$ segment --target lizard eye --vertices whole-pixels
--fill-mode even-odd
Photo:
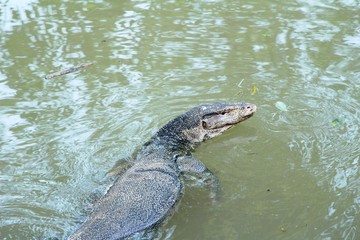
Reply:
[[[202,121],[202,126],[205,130],[207,127],[207,123],[204,121]]]

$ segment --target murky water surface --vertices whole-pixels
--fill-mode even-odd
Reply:
[[[206,189],[188,187],[177,213],[159,230],[160,239],[360,239],[360,136],[360,3],[356,0],[324,1],[303,0],[291,1],[128,1],[102,0],[92,1],[2,0],[0,12],[0,157],[0,239],[64,239],[79,226],[89,212],[97,195],[102,194],[110,184],[106,174],[119,159],[127,158],[166,122],[195,105],[219,101],[246,101],[258,104],[258,112],[254,117],[219,137],[203,144],[195,153],[221,180],[223,195],[220,203],[214,207]],[[46,74],[93,61],[97,63],[77,72],[53,79],[45,79]],[[274,105],[279,101],[288,111]]]

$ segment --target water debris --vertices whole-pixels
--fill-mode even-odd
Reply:
[[[280,101],[278,101],[275,103],[275,107],[279,109],[281,111],[288,111],[286,104]]]
[[[281,232],[286,232],[288,230],[283,226],[280,227]]]
[[[307,111],[305,112],[314,111],[320,111],[322,110],[318,108],[306,109],[307,108],[301,109],[294,109],[288,110],[287,105],[284,103],[280,101],[277,101],[275,104],[276,108],[277,108],[281,111],[287,111],[296,112],[300,112]]]
[[[45,77],[45,79],[52,79],[52,78],[61,76],[67,74],[72,73],[81,69],[92,65],[96,63],[95,61],[88,63],[84,63],[74,67],[71,67],[67,69],[50,74]]]
[[[331,126],[335,127],[336,126],[342,125],[344,122],[344,118],[342,117],[340,117],[335,119],[331,122]]]
[[[254,84],[253,83],[251,90],[251,95],[254,95],[259,91],[258,87]]]
[[[241,88],[243,87],[241,85],[245,79],[242,79],[238,84],[237,86],[239,86],[237,87],[241,89],[236,93],[236,95],[240,95],[242,92]]]
[[[238,87],[241,88],[241,85],[245,79],[243,79],[238,83]]]

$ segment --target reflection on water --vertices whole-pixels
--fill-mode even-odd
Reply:
[[[286,3],[275,1],[256,3],[241,1],[209,1],[184,3],[173,1],[65,1],[57,2],[47,1],[2,1],[0,13],[1,34],[0,105],[0,239],[66,238],[85,218],[98,194],[102,195],[112,180],[105,176],[117,160],[127,158],[163,124],[192,106],[201,103],[220,101],[247,101],[256,103],[259,109],[255,117],[224,135],[201,146],[195,154],[218,175],[222,184],[223,198],[217,207],[210,204],[206,190],[194,188],[188,189],[178,211],[159,231],[160,239],[356,239],[360,237],[359,127],[360,30],[359,16],[360,4],[356,1],[320,1],[302,0]],[[54,79],[43,79],[48,73],[96,60],[95,65],[78,72]],[[281,111],[274,106],[277,101],[285,103],[289,111]],[[258,92],[251,94],[252,85],[258,86]]]

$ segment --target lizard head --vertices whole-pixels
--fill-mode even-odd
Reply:
[[[161,142],[161,144],[173,147],[175,149],[181,149],[190,147],[195,147],[195,145],[204,141],[222,134],[225,131],[239,123],[251,117],[256,112],[256,105],[249,103],[214,103],[212,104],[206,104],[195,107],[172,120],[162,127],[157,133],[154,138]]]
[[[255,113],[256,109],[256,105],[249,103],[215,103],[213,104],[209,104],[201,105],[192,109],[188,112],[184,114],[189,120],[186,128],[182,132],[183,136],[192,143],[198,143],[217,136],[239,123],[251,117]]]

